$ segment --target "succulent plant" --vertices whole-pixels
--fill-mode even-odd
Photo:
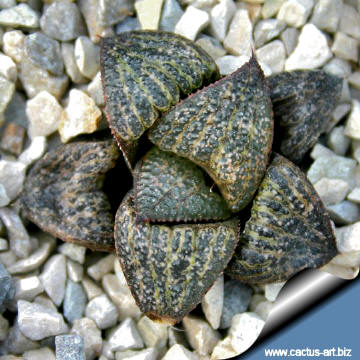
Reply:
[[[202,297],[222,271],[247,283],[263,283],[286,280],[302,269],[321,267],[330,261],[337,253],[330,219],[315,190],[298,167],[283,156],[299,163],[326,127],[341,91],[341,80],[320,70],[282,73],[266,79],[254,56],[233,74],[221,79],[215,63],[204,51],[192,42],[175,34],[157,31],[133,31],[102,40],[101,69],[107,116],[114,136],[122,152],[121,157],[113,140],[75,142],[64,145],[45,155],[29,173],[22,199],[25,212],[31,221],[65,241],[72,241],[96,250],[113,251],[114,245],[130,289],[141,310],[151,318],[173,324],[179,321],[200,302]],[[114,219],[109,200],[101,189],[102,178],[117,163],[127,163],[133,177],[132,188],[127,189]],[[272,147],[285,156],[272,152]]]

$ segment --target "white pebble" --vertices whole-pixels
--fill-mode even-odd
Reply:
[[[114,254],[110,254],[106,256],[105,256],[98,261],[93,265],[89,267],[88,266],[87,272],[92,278],[98,281],[106,274],[113,271],[114,267],[114,262],[115,256]]]
[[[12,200],[16,198],[22,190],[25,177],[26,166],[23,163],[19,162],[3,160],[0,160],[0,183],[4,186],[8,199]]]
[[[12,58],[2,53],[0,53],[0,75],[1,75],[8,80],[12,82],[16,82],[17,78],[17,70],[16,65]]]
[[[337,57],[347,60],[351,60],[356,62],[358,59],[358,48],[359,42],[355,39],[354,39],[347,35],[341,32],[337,32],[335,35],[334,41],[332,45],[331,50]]]
[[[299,34],[299,30],[295,28],[292,28],[288,27],[281,33],[280,38],[282,40],[286,50],[288,56],[292,53],[296,46],[298,42]]]
[[[211,13],[211,19],[210,28],[215,37],[222,42],[225,38],[229,23],[234,14],[236,10],[236,6],[233,0],[221,0],[217,5],[212,8]]]
[[[315,4],[312,16],[310,22],[317,26],[319,29],[333,33],[337,30],[339,25],[340,19],[343,15],[342,16],[343,10],[343,0],[318,0]]]
[[[95,76],[99,69],[99,49],[97,45],[93,44],[89,38],[85,36],[79,36],[75,42],[75,46],[74,50],[76,63],[81,74],[87,78],[91,79]]]
[[[326,205],[336,204],[344,200],[346,196],[350,189],[349,185],[346,181],[339,179],[331,179],[324,177],[315,183],[314,187],[321,199],[324,203]]]
[[[228,75],[234,72],[235,71],[247,62],[249,61],[249,56],[239,56],[227,55],[219,58],[215,61],[219,69],[221,75]]]
[[[355,139],[360,140],[360,101],[355,99],[353,99],[351,112],[348,117],[347,120],[344,132],[345,135],[353,139]]]
[[[37,136],[32,139],[32,140],[28,148],[23,151],[20,155],[18,159],[19,161],[20,162],[27,166],[31,165],[32,163],[41,157],[44,153],[46,149],[47,145],[46,137],[44,136]]]
[[[21,299],[24,300],[31,301],[39,294],[44,290],[43,286],[38,276],[28,276],[30,277],[21,278],[16,281],[15,286],[16,290],[15,295],[15,299],[17,300]]]
[[[265,295],[266,299],[273,302],[274,301],[275,301],[280,291],[283,287],[285,284],[285,282],[279,282],[281,283],[276,283],[266,284],[265,287]]]
[[[339,31],[344,33],[358,40],[360,40],[360,15],[359,13],[354,7],[347,4],[344,4],[342,10],[339,28]]]
[[[159,25],[163,3],[163,0],[139,0],[135,2],[135,7],[139,21],[143,30],[157,30],[159,27]]]
[[[311,12],[314,2],[313,0],[289,0],[284,2],[279,11],[277,15],[278,19],[285,22],[290,26],[295,27],[300,27],[305,24],[307,19]]]
[[[357,203],[360,204],[360,187],[356,187],[348,194],[347,199],[349,200]]]
[[[85,311],[86,317],[87,317],[95,321],[95,322],[100,329],[106,329],[115,325],[117,321],[118,317],[118,313],[117,309],[113,303],[109,299],[105,294],[96,297],[89,301]]]
[[[321,268],[319,270],[324,271],[340,278],[347,280],[351,280],[355,278],[356,278],[359,273],[359,267],[349,267],[339,266],[330,262]]]
[[[276,73],[284,71],[285,57],[286,57],[285,48],[281,40],[275,40],[271,42],[256,50],[256,56],[259,63],[264,64],[271,70],[271,73]]]
[[[4,53],[13,59],[15,63],[19,63],[22,59],[24,55],[24,46],[25,36],[23,32],[19,30],[12,30],[4,33],[2,40],[3,42],[3,49]]]
[[[349,148],[350,143],[350,139],[344,134],[344,126],[338,126],[333,129],[329,134],[327,143],[330,148],[337,154],[342,156],[345,155]]]
[[[58,249],[58,251],[65,255],[69,258],[81,264],[83,264],[85,261],[86,247],[81,246],[76,244],[66,242],[66,243],[61,244]]]
[[[175,344],[168,350],[162,360],[174,360],[172,359],[181,360],[198,360],[199,358],[196,354],[192,352],[187,349],[182,345],[178,344]]]
[[[27,4],[22,3],[16,6],[0,11],[0,25],[7,27],[19,27],[30,28],[34,29],[39,27],[39,14],[35,11]]]

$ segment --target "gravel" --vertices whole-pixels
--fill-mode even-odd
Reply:
[[[139,360],[180,359],[191,360],[228,358],[243,352],[256,340],[283,284],[269,284],[265,286],[249,286],[222,275],[203,299],[202,303],[178,325],[171,327],[157,323],[142,315],[130,291],[118,260],[114,254],[93,253],[76,244],[63,243],[30,224],[22,215],[17,202],[29,167],[46,152],[58,144],[104,128],[104,101],[99,70],[99,37],[142,28],[172,31],[192,39],[213,57],[223,75],[229,74],[245,63],[254,50],[266,76],[285,70],[321,68],[344,79],[342,97],[331,118],[330,126],[311,151],[307,175],[319,193],[335,225],[339,255],[321,270],[352,280],[359,273],[360,257],[359,237],[360,221],[360,74],[359,70],[360,10],[353,7],[354,1],[336,0],[270,0],[266,1],[138,0],[95,0],[28,2],[0,0],[1,49],[0,54],[0,354],[12,359],[54,359],[105,360],[133,359]]]

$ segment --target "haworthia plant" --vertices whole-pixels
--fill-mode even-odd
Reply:
[[[318,268],[328,263],[337,253],[335,239],[329,217],[322,203],[314,189],[300,169],[288,160],[280,155],[275,155],[259,188],[251,209],[251,217],[246,224],[234,256],[227,269],[228,274],[244,282],[253,283],[268,283],[288,280],[291,276],[306,268]]]
[[[205,88],[186,99],[163,117],[152,127],[149,133],[150,140],[164,151],[170,151],[178,155],[189,159],[203,168],[211,177],[218,186],[230,209],[234,212],[241,210],[250,202],[265,172],[271,148],[273,135],[273,125],[272,110],[269,93],[262,71],[255,58],[253,56],[249,62],[232,74]]]
[[[131,152],[135,142],[139,139],[143,132],[151,126],[162,112],[166,111],[179,101],[181,94],[188,95],[205,84],[209,83],[219,78],[219,73],[216,65],[212,58],[201,48],[189,40],[183,37],[172,33],[160,31],[134,31],[121,33],[117,36],[102,39],[101,48],[101,72],[107,115],[113,133],[131,166],[133,161]]]
[[[26,179],[22,199],[25,213],[28,218],[44,230],[65,241],[73,242],[90,248],[94,250],[107,251],[114,251],[113,229],[114,223],[109,202],[106,196],[101,190],[100,186],[101,180],[105,173],[114,166],[120,152],[115,142],[111,140],[106,141],[73,143],[61,146],[47,153],[31,170]]]
[[[145,156],[138,164],[135,170],[135,202],[137,214],[142,220],[159,221],[176,221],[181,222],[225,219],[229,217],[231,213],[227,207],[226,203],[220,195],[211,191],[211,188],[205,184],[203,171],[190,161],[170,153],[164,152],[155,147],[145,155]]]
[[[314,146],[321,133],[326,130],[331,120],[331,116],[341,95],[342,85],[341,79],[322,70],[299,70],[295,71],[278,73],[267,78],[269,85],[271,98],[273,105],[275,120],[279,127],[277,130],[281,131],[281,144],[280,149],[282,154],[294,162],[299,163],[307,151]]]
[[[232,255],[238,240],[238,221],[234,219],[212,224],[153,225],[145,222],[138,223],[132,193],[129,193],[120,206],[115,218],[115,244],[117,253],[130,289],[141,311],[152,319],[171,324],[178,322],[200,302],[202,297],[225,268]]]

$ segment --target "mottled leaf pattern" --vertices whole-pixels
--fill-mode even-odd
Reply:
[[[257,195],[253,203],[250,220],[246,224],[234,256],[227,269],[228,274],[244,282],[255,283],[268,283],[288,280],[293,275],[305,268],[318,268],[329,262],[337,253],[334,236],[329,217],[317,194],[300,169],[280,155],[276,155],[268,169],[265,177],[261,184]]]
[[[341,95],[342,83],[341,79],[322,70],[298,70],[298,71],[278,73],[267,78],[269,84],[273,106],[275,120],[282,130],[281,143],[280,152],[292,161],[297,163],[300,162],[305,154],[316,142],[321,133],[325,131],[331,119],[331,115]]]
[[[189,159],[203,168],[210,175],[221,191],[231,210],[235,212],[245,207],[251,200],[265,172],[271,147],[273,134],[273,123],[270,99],[261,68],[253,56],[249,62],[229,76],[187,98],[175,108],[168,113],[149,131],[149,139],[162,150],[174,152],[178,155]]]
[[[122,203],[116,215],[115,224],[115,242],[116,250],[129,286],[134,297],[142,312],[153,319],[172,324],[179,321],[200,302],[202,297],[226,266],[232,255],[237,242],[238,223],[235,219],[213,224],[172,225],[153,225],[146,223],[136,223],[137,216],[131,193]]]
[[[108,118],[113,133],[122,149],[127,153],[127,148],[142,135],[145,130],[150,127],[159,116],[159,112],[167,111],[170,107],[178,102],[181,94],[190,94],[201,86],[219,78],[217,66],[210,56],[198,46],[189,40],[175,34],[161,31],[134,31],[121,33],[117,36],[102,39],[101,50],[101,74]]]
[[[160,150],[156,146],[146,154],[135,170],[135,184],[136,194],[135,203],[138,216],[144,220],[157,221],[176,221],[180,222],[225,219],[229,217],[231,213],[227,207],[226,203],[220,195],[211,191],[205,183],[203,172],[194,164],[188,160]]]
[[[113,228],[114,222],[107,196],[101,190],[101,180],[105,173],[114,166],[119,153],[116,143],[111,140],[94,142],[82,142],[67,144],[47,153],[32,169],[27,177],[22,197],[25,213],[28,218],[44,230],[65,241],[73,242],[100,251],[114,251]]]

